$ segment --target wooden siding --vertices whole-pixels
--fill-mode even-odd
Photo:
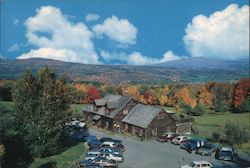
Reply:
[[[174,133],[176,129],[176,125],[174,120],[170,117],[169,116],[166,112],[162,111],[161,111],[158,116],[156,116],[149,125],[146,132],[146,136],[149,137],[154,136],[158,136],[166,132],[167,131],[174,131]],[[159,117],[160,114],[161,117]]]
[[[127,114],[132,110],[135,105],[136,107],[136,101],[132,99],[132,100],[129,101],[119,112],[114,118],[113,121],[113,130],[115,130],[118,128],[116,127],[117,125],[119,125],[121,130],[124,130],[124,123],[123,125],[122,121]],[[128,113],[126,114],[124,114],[124,110],[128,110]],[[115,123],[116,125],[115,127]]]

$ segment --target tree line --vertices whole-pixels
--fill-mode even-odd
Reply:
[[[111,94],[130,95],[141,102],[152,105],[159,105],[163,106],[174,107],[177,111],[184,112],[191,115],[200,115],[206,112],[225,112],[229,111],[236,112],[249,112],[250,106],[250,78],[244,78],[235,83],[218,83],[214,82],[202,84],[176,85],[177,84],[169,85],[131,85],[129,84],[116,86],[112,85],[108,85],[104,84],[99,86],[95,86],[91,84],[79,83],[73,84],[77,92],[75,102],[78,103],[91,103],[95,98],[99,98],[107,94]]]
[[[136,85],[127,84],[119,85],[112,85],[97,83],[98,82],[90,83],[91,82],[83,83],[73,83],[69,84],[70,90],[69,94],[70,94],[72,98],[74,103],[82,104],[91,103],[94,99],[102,97],[108,94],[130,95],[139,101],[147,104],[154,105],[159,105],[163,106],[174,107],[177,111],[184,112],[191,115],[200,115],[206,112],[225,112],[229,111],[236,112],[249,112],[250,104],[250,78],[245,78],[240,80],[235,83],[221,83],[213,82],[202,84],[184,84],[180,85],[176,84],[164,85],[144,85],[140,84]],[[0,81],[0,100],[11,100],[11,90],[15,82],[16,81]]]

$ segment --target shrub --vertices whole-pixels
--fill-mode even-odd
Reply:
[[[225,126],[225,133],[227,142],[231,145],[239,145],[248,141],[249,136],[247,131],[246,128],[243,128],[238,125],[231,123],[227,123]]]
[[[220,134],[216,132],[213,132],[212,135],[212,139],[214,142],[218,142],[220,138]]]

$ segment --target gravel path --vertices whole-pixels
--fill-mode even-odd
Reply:
[[[240,167],[235,164],[230,162],[217,160],[212,156],[206,156],[196,155],[194,152],[190,154],[184,150],[180,149],[179,146],[174,145],[170,143],[161,143],[153,139],[144,142],[136,140],[130,137],[125,137],[121,135],[116,135],[118,134],[113,135],[90,128],[89,131],[91,134],[95,135],[99,138],[106,136],[112,137],[113,138],[122,140],[122,141],[126,148],[126,150],[124,153],[124,157],[125,161],[121,164],[119,164],[119,168],[178,168],[182,165],[187,164],[194,160],[204,160],[208,161],[213,164],[213,167],[220,168],[236,168]]]

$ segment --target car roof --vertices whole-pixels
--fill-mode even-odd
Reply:
[[[222,147],[221,150],[224,151],[231,151],[234,150],[230,147]]]
[[[103,144],[115,144],[115,142],[112,142],[107,141],[103,142]]]
[[[202,161],[193,161],[194,164],[208,164],[206,163],[212,164],[206,161],[200,160]]]

